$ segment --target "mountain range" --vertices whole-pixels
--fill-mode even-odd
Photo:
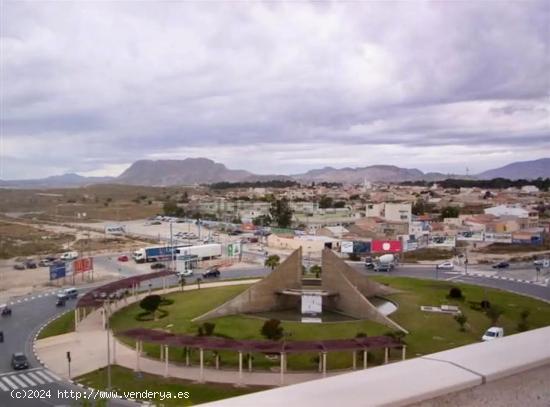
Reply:
[[[238,170],[228,169],[225,165],[206,158],[188,158],[183,160],[140,160],[135,162],[117,177],[84,177],[77,174],[67,174],[39,179],[23,180],[0,180],[0,187],[9,188],[49,188],[78,187],[92,184],[111,183],[133,185],[166,186],[202,184],[209,184],[219,182],[248,182],[274,180],[295,180],[303,182],[319,182],[360,183],[364,181],[375,182],[396,182],[425,180],[434,181],[450,178],[466,178],[489,179],[499,177],[513,179],[534,179],[540,177],[550,177],[550,157],[531,161],[516,162],[472,176],[435,173],[424,173],[417,169],[403,168],[391,165],[378,165],[356,168],[344,168],[338,169],[330,167],[311,170],[305,173],[287,176],[283,175],[258,175],[245,170]]]

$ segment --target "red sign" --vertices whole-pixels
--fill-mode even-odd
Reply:
[[[401,252],[402,248],[401,241],[397,240],[373,240],[372,242],[371,251],[374,252]]]
[[[93,269],[93,258],[89,257],[87,258],[81,258],[74,261],[73,262],[73,273],[75,274],[84,272],[89,271]]]

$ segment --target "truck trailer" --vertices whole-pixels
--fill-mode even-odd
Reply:
[[[178,254],[177,250],[181,249],[186,246],[152,246],[139,249],[133,252],[132,257],[136,263],[140,263],[170,260]]]
[[[207,244],[191,246],[182,247],[177,249],[177,255],[197,256],[198,260],[205,260],[217,258],[221,257],[222,253],[222,245],[214,243],[212,244]]]

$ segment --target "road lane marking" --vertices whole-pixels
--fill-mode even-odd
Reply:
[[[18,376],[22,381],[26,382],[31,386],[36,386],[37,384],[32,381],[26,374],[22,374]]]
[[[29,376],[35,380],[40,384],[45,384],[46,382],[40,377],[33,372],[34,373],[29,373]]]
[[[45,374],[44,371],[36,371],[35,373],[40,376],[49,383],[54,381],[56,380],[52,378]]]
[[[18,389],[18,386],[13,383],[8,377],[3,377],[2,380],[6,383],[13,389]]]
[[[0,381],[0,390],[5,391],[11,390],[7,387],[7,386],[2,383],[2,381]]]
[[[462,276],[463,275],[458,275],[456,276],[450,277],[445,279],[445,281],[449,281],[455,279],[461,278]]]
[[[17,375],[14,375],[9,377],[21,387],[24,388],[28,387],[28,385],[26,383],[19,379]]]

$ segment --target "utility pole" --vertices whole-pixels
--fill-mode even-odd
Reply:
[[[109,321],[109,317],[110,317],[108,309],[110,307],[106,304],[108,304],[109,300],[108,299],[104,301],[104,311],[106,316],[105,320],[106,322],[105,326],[107,337],[107,390],[109,391],[111,388],[111,372],[110,351],[110,339],[109,328],[110,330]]]

